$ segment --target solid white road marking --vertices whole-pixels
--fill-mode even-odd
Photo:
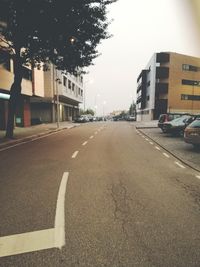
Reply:
[[[91,137],[90,135],[90,139],[94,138],[93,134]]]
[[[154,147],[158,150],[159,150],[161,149],[157,146]]]
[[[184,166],[178,162],[176,161],[175,160],[175,164],[181,168],[185,168],[185,166]]]
[[[0,257],[15,255],[23,253],[47,249],[55,247],[55,242],[54,238],[55,234],[55,230],[53,227],[52,229],[30,232],[26,233],[7,236],[4,237],[0,237]]]
[[[163,152],[163,155],[168,158],[170,158],[170,157],[167,153]]]
[[[13,235],[8,236],[0,237],[0,257],[2,257],[20,254],[47,249],[54,248],[62,248],[65,244],[65,197],[66,189],[69,173],[65,172],[63,175],[60,185],[57,200],[55,220],[55,224],[54,228],[25,233]]]
[[[79,151],[75,151],[72,156],[72,158],[76,158],[77,154],[78,156]]]
[[[69,173],[67,172],[66,171],[63,175],[60,186],[58,195],[56,208],[55,225],[55,247],[57,247],[61,249],[65,244],[65,199],[66,187],[68,179]]]
[[[85,146],[88,142],[89,141],[86,141],[81,145]]]

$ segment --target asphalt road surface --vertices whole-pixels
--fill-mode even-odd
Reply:
[[[174,266],[186,267],[200,266],[200,174],[184,165],[157,145],[137,131],[132,123],[122,122],[85,123],[79,127],[64,131],[15,147],[0,152],[0,267],[22,267],[26,266],[47,267],[65,266],[97,267]]]

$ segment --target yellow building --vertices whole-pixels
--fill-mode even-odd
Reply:
[[[163,52],[154,54],[144,70],[142,70],[137,80],[138,85],[137,88],[137,120],[149,120],[158,119],[160,114],[169,112],[186,113],[196,114],[200,113],[200,58],[169,52]]]

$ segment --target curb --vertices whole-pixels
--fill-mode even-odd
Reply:
[[[167,149],[158,142],[156,141],[151,137],[142,131],[141,132],[139,128],[135,128],[138,130],[144,135],[154,142],[154,143],[158,145],[164,150],[170,154],[175,158],[177,159],[185,165],[198,172],[200,172],[200,169],[197,168],[191,165],[189,165],[191,164],[187,162],[180,158],[172,152]],[[140,128],[143,129],[145,128]]]
[[[8,148],[16,145],[25,143],[31,141],[40,137],[44,137],[54,133],[57,133],[61,131],[73,128],[79,126],[77,125],[73,125],[65,127],[64,127],[52,130],[48,130],[45,132],[40,132],[40,133],[28,136],[14,140],[12,140],[5,142],[1,144],[0,145],[0,149]]]
[[[155,129],[159,127],[156,126],[136,126],[136,129]]]

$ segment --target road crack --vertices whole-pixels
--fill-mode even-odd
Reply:
[[[112,185],[111,192],[112,199],[114,203],[115,207],[114,212],[114,218],[121,223],[122,231],[125,237],[125,240],[129,239],[128,238],[128,233],[126,229],[126,224],[127,224],[130,213],[130,203],[129,205],[130,200],[131,200],[129,196],[128,197],[127,189],[124,184],[121,181],[117,184]]]

